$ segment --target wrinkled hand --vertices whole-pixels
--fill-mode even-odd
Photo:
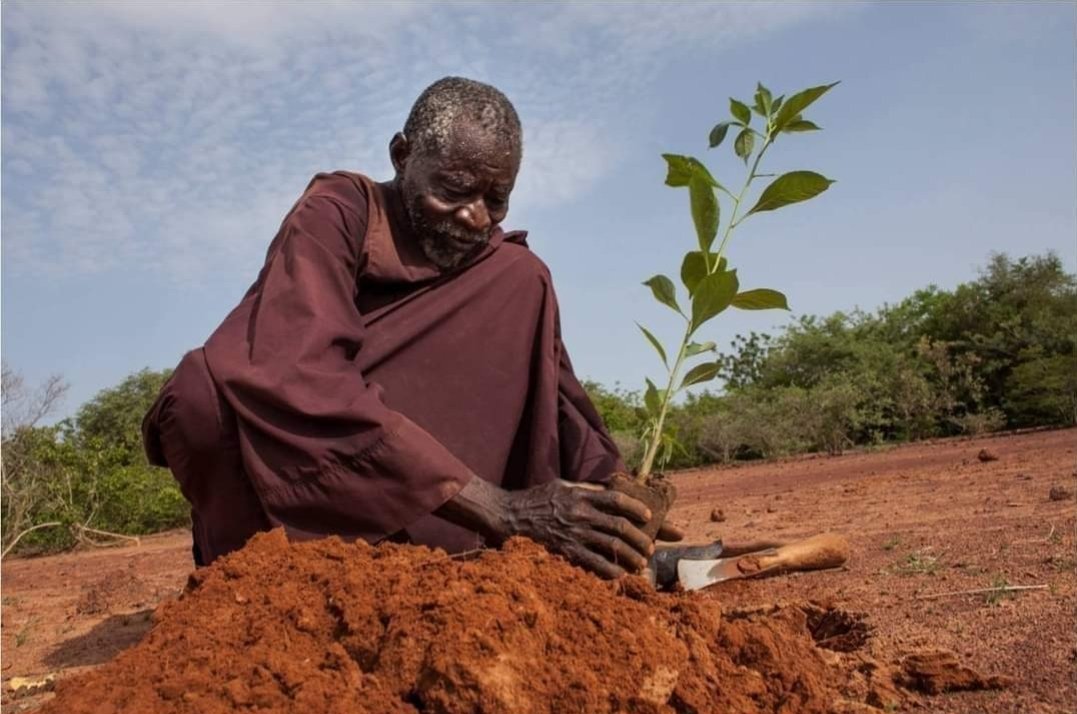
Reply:
[[[683,528],[671,522],[668,519],[663,522],[658,531],[656,536],[656,540],[671,542],[678,542],[684,539],[686,534]]]
[[[651,515],[645,504],[626,495],[591,484],[553,481],[536,487],[507,494],[507,521],[512,534],[526,536],[542,544],[549,550],[556,553],[604,578],[611,579],[643,569],[654,549],[653,542],[632,523],[646,523]],[[676,536],[679,531],[675,528],[667,533]]]

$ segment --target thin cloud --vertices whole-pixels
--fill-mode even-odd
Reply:
[[[137,269],[188,281],[256,266],[281,217],[315,171],[354,167],[382,178],[389,174],[385,145],[420,89],[444,74],[461,74],[492,82],[516,100],[525,124],[526,158],[513,208],[526,214],[587,193],[623,160],[616,134],[626,115],[645,111],[630,100],[689,44],[736,44],[836,10],[807,4],[565,5],[264,4],[170,3],[3,4],[3,196],[5,269],[27,274],[66,275]]]

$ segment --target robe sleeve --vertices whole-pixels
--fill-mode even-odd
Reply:
[[[326,190],[318,190],[318,178],[290,212],[273,242],[258,281],[206,344],[206,358],[215,383],[236,414],[242,463],[272,524],[284,526],[292,537],[302,538],[333,534],[375,541],[399,530],[448,501],[474,476],[471,470],[421,427],[384,404],[378,385],[367,382],[354,361],[364,342],[364,324],[355,302],[363,236],[366,230],[366,200],[360,189],[343,179],[328,177]]]
[[[601,417],[575,375],[566,350],[558,335],[557,346],[559,354],[558,405],[559,440],[561,456],[561,477],[568,480],[606,483],[615,472],[627,472],[618,448],[610,436]]]

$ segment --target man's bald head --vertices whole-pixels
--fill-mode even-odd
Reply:
[[[426,88],[415,102],[403,128],[403,133],[414,152],[429,154],[443,154],[454,139],[454,129],[464,126],[487,141],[494,140],[511,151],[519,161],[522,151],[522,132],[519,118],[512,104],[504,94],[491,85],[460,77],[444,77]]]
[[[396,173],[394,184],[398,190],[419,245],[430,261],[444,271],[460,267],[479,254],[489,241],[494,229],[507,215],[510,197],[520,165],[522,146],[520,121],[510,101],[494,87],[468,79],[449,77],[432,84],[418,98],[405,124],[404,131],[395,135],[390,142],[390,156]]]

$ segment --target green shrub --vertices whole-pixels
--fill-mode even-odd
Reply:
[[[130,535],[150,533],[189,524],[189,508],[169,471],[148,465],[141,443],[141,421],[169,373],[144,370],[126,378],[119,386],[102,391],[78,411],[77,416],[50,427],[24,426],[8,429],[3,436],[3,541],[5,550],[23,532],[34,526],[49,523],[55,524],[26,533],[17,543],[14,550],[25,553],[55,551],[71,547],[81,539],[102,539],[87,529]]]
[[[690,395],[672,408],[666,420],[679,445],[669,452],[668,468],[676,468],[809,451],[836,453],[855,444],[877,444],[951,435],[974,435],[1009,427],[1077,424],[1077,279],[1065,271],[1056,255],[1012,259],[994,255],[980,277],[949,292],[932,286],[873,313],[856,310],[823,317],[804,316],[774,336],[757,333],[734,338],[728,353],[718,355],[719,377],[724,383],[724,393]],[[644,422],[639,395],[607,391],[592,382],[592,393],[606,421],[622,434],[638,434]]]
[[[1007,414],[1013,422],[1024,425],[1045,424],[1072,425],[1077,423],[1077,353],[1045,355],[1039,349],[1028,351],[1033,354],[1025,361],[1017,365],[1006,379],[1003,403]]]

